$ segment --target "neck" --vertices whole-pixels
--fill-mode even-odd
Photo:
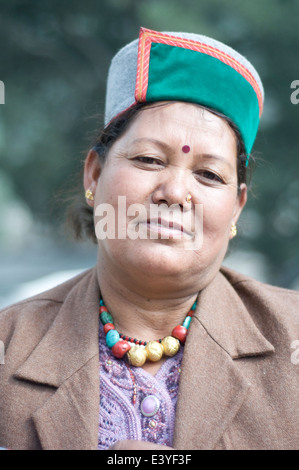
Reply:
[[[158,339],[171,334],[172,329],[183,322],[196,299],[198,294],[198,290],[190,291],[184,293],[165,289],[163,297],[160,292],[158,294],[147,285],[143,291],[134,289],[134,282],[132,286],[128,280],[124,281],[104,267],[100,262],[97,269],[99,283],[102,297],[108,310],[112,315],[116,329],[122,334],[127,335],[142,340],[149,341]]]

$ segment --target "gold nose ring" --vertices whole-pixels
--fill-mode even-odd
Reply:
[[[189,192],[186,198],[186,200],[189,204],[191,202],[192,198],[191,194]]]

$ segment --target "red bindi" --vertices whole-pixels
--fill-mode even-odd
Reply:
[[[182,151],[185,153],[189,153],[190,151],[190,146],[189,145],[185,145],[182,147]]]

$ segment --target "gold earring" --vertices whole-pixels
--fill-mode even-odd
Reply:
[[[237,228],[235,224],[234,223],[231,227],[231,233],[232,237],[235,237],[237,234]]]
[[[95,200],[94,199],[94,196],[91,190],[89,189],[87,190],[86,190],[85,194],[85,198],[91,201]]]
[[[186,200],[189,204],[191,202],[192,198],[191,194],[189,192],[186,198]]]

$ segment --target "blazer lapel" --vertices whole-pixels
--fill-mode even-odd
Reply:
[[[56,392],[42,407],[35,412],[33,418],[43,449],[54,450],[96,450],[98,443],[99,407],[99,363],[98,356],[94,356],[82,367],[72,375],[60,386]]]
[[[98,312],[99,289],[95,270],[92,270],[74,286],[67,296],[49,330],[27,359],[15,373],[16,378],[57,389],[46,403],[34,413],[33,418],[43,449],[97,449],[99,403],[99,391]]]
[[[250,384],[241,372],[235,359],[243,357],[269,354],[274,351],[273,346],[267,341],[254,324],[247,310],[233,288],[220,272],[209,286],[200,293],[199,302],[190,327],[183,357],[176,416],[174,440],[174,448],[181,449],[214,449],[229,424],[233,419],[242,405],[248,391]]]

